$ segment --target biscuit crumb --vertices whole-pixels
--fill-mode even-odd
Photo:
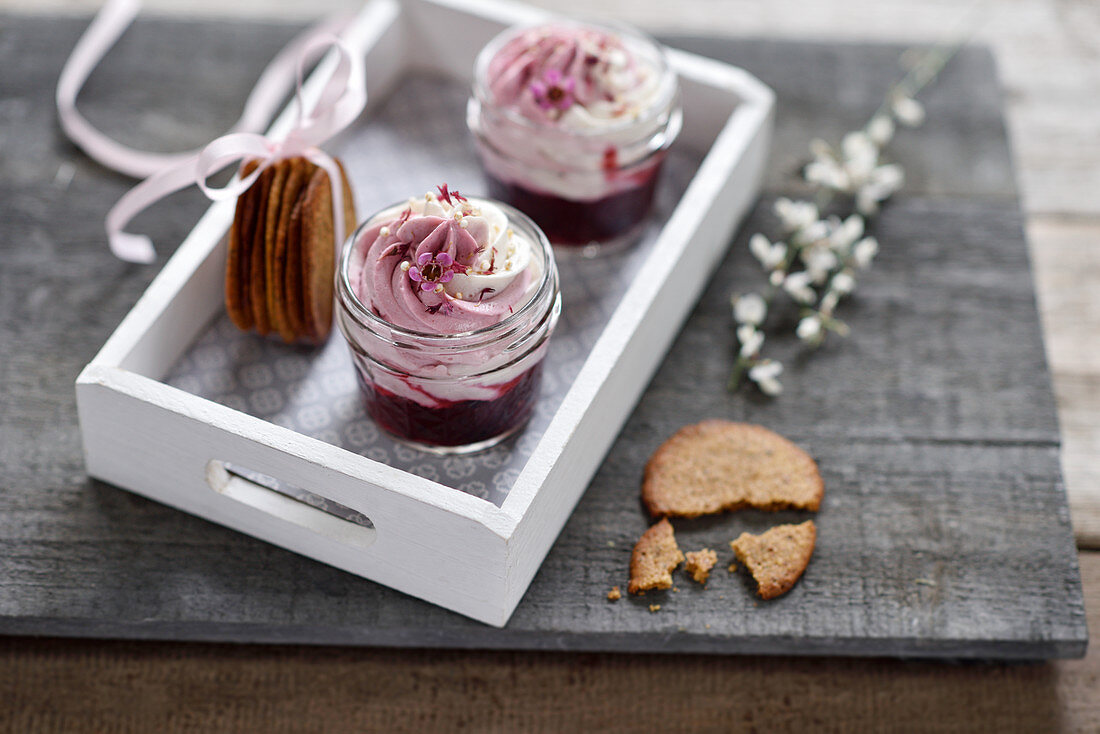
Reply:
[[[780,525],[772,528],[760,535],[743,534],[729,544],[739,559],[746,567],[758,584],[757,594],[763,599],[769,600],[784,594],[792,588],[804,572],[812,555],[816,539],[816,526],[812,520],[798,525]]]
[[[663,519],[646,530],[633,549],[630,567],[630,579],[627,590],[632,594],[639,594],[651,589],[668,589],[672,587],[671,573],[685,558],[677,546],[672,526],[667,517]]]
[[[761,426],[720,420],[707,420],[680,429],[654,452],[646,465],[642,491],[643,500],[651,516],[694,517],[751,507],[764,510],[776,510],[789,508],[818,511],[823,495],[824,485],[816,464],[808,453],[784,437]]]
[[[653,604],[649,605],[649,610],[652,614],[660,610],[661,606],[660,604]]]
[[[728,572],[732,574],[736,572],[738,567],[736,563],[737,562],[731,562],[728,567]]]
[[[616,585],[612,587],[610,591],[607,594],[607,599],[610,601],[616,601],[621,598],[621,594],[620,587]]]
[[[706,548],[701,550],[687,553],[684,570],[690,575],[693,580],[700,584],[705,585],[709,577],[710,571],[717,561],[717,553],[713,550]]]

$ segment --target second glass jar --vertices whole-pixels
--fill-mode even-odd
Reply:
[[[509,29],[492,40],[480,53],[475,64],[473,90],[467,109],[467,123],[476,141],[487,178],[489,193],[530,215],[556,246],[593,254],[626,246],[637,239],[651,210],[659,174],[668,148],[680,132],[682,117],[677,79],[660,45],[646,35],[626,27],[557,21],[547,24]],[[617,88],[622,90],[621,102],[614,99]],[[583,102],[586,96],[594,99],[587,107]]]

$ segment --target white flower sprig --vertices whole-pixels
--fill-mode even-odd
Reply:
[[[904,183],[904,171],[900,165],[883,161],[883,151],[893,138],[898,124],[914,128],[923,122],[926,110],[914,95],[935,78],[959,46],[937,46],[926,52],[890,90],[881,106],[862,129],[846,134],[837,149],[819,138],[810,142],[811,161],[803,168],[803,177],[825,203],[838,195],[851,204],[851,212],[843,218],[834,214],[823,217],[817,203],[780,198],[773,204],[784,238],[775,242],[759,232],[749,239],[749,249],[768,275],[768,284],[762,293],[734,294],[731,298],[732,314],[737,326],[738,354],[728,386],[733,391],[747,378],[769,397],[781,394],[782,363],[761,355],[765,339],[762,327],[775,300],[782,296],[796,303],[801,316],[794,333],[801,342],[812,349],[821,345],[829,333],[847,337],[850,328],[833,315],[840,301],[854,292],[859,272],[869,269],[880,247],[875,237],[865,235],[866,223]]]

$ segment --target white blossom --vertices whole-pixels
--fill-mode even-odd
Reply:
[[[854,245],[852,252],[852,258],[856,266],[861,269],[867,269],[878,252],[879,248],[877,241],[874,237],[865,237]]]
[[[848,252],[854,242],[860,238],[864,232],[865,222],[862,216],[858,214],[852,214],[842,222],[838,222],[833,229],[829,237],[829,245],[842,254]]]
[[[811,280],[809,273],[803,271],[794,273],[787,275],[783,282],[784,289],[797,301],[804,304],[812,303],[816,299],[816,295],[814,291],[810,286]]]
[[[925,111],[922,104],[909,96],[900,94],[891,99],[891,110],[894,116],[900,123],[909,127],[916,127],[923,123],[925,116]]]
[[[757,330],[750,324],[743,324],[737,328],[737,337],[740,344],[740,351],[739,353],[742,358],[748,358],[758,353],[764,342],[764,337],[763,333]]]
[[[856,193],[857,209],[864,214],[874,214],[878,209],[878,204],[893,195],[904,183],[904,172],[900,165],[894,164],[885,164],[874,169]]]
[[[869,131],[853,131],[843,137],[840,155],[826,144],[816,141],[810,145],[815,157],[804,169],[803,177],[809,183],[852,195],[856,198],[857,210],[863,214],[872,214],[877,211],[879,203],[894,193],[903,183],[903,170],[895,164],[879,165],[880,149]],[[811,241],[811,237],[801,230],[795,240],[800,241]]]
[[[774,211],[780,219],[783,227],[789,231],[798,231],[808,227],[818,220],[819,214],[817,206],[811,202],[801,201],[793,201],[785,197],[781,197],[774,203]]]
[[[895,126],[892,119],[889,115],[879,114],[873,117],[866,129],[868,135],[873,142],[880,148],[888,144],[892,138],[895,132]]]
[[[777,288],[782,286],[785,278],[785,272],[781,270],[773,270],[769,276],[769,282],[772,286]]]
[[[846,271],[841,271],[835,275],[830,283],[830,290],[840,295],[849,295],[854,289],[855,285],[855,281],[852,275]]]
[[[842,141],[841,148],[843,155],[845,169],[848,174],[851,186],[856,187],[868,177],[877,164],[879,156],[879,149],[865,131],[854,131],[845,135]]]
[[[816,284],[823,284],[830,273],[839,263],[837,256],[833,251],[824,247],[811,247],[802,251],[801,256],[811,280]]]
[[[819,314],[814,314],[801,319],[796,329],[796,335],[802,341],[810,343],[814,343],[820,340],[822,332],[822,322]]]
[[[758,259],[765,269],[770,271],[775,269],[783,263],[787,255],[787,246],[781,242],[772,243],[763,234],[757,233],[750,238],[749,245],[751,253]]]
[[[765,319],[767,312],[767,304],[759,294],[752,293],[733,297],[733,314],[735,321],[741,324],[760,325]]]
[[[804,179],[809,183],[841,191],[848,191],[851,185],[850,178],[839,161],[832,159],[818,158],[808,164],[805,168],[803,174]]]
[[[795,243],[804,245],[816,242],[828,238],[832,228],[828,220],[818,220],[809,223],[804,227],[796,232],[792,238]]]
[[[752,366],[748,372],[749,379],[756,383],[760,390],[767,395],[774,396],[782,393],[782,386],[777,378],[783,372],[782,363],[769,359],[765,359]]]

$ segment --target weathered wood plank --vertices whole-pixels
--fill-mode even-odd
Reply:
[[[776,339],[777,355],[788,361],[787,394],[779,402],[722,391],[730,346],[727,292],[759,281],[740,238],[548,559],[508,629],[495,630],[83,477],[70,382],[136,297],[152,273],[113,261],[104,246],[99,219],[128,182],[98,170],[57,139],[48,105],[52,79],[81,24],[13,19],[1,26],[0,65],[26,70],[0,79],[0,109],[9,115],[0,178],[0,216],[10,223],[0,247],[0,352],[14,356],[0,363],[0,458],[4,467],[0,514],[0,631],[13,633],[359,644],[731,652],[1040,657],[1080,655],[1087,632],[1058,460],[1058,433],[1004,133],[987,53],[967,51],[929,98],[930,126],[899,145],[898,156],[914,156],[912,184],[880,221],[881,260],[842,315],[854,328],[850,341],[802,361],[792,340]],[[720,570],[705,592],[687,584],[662,596],[659,615],[634,598],[610,605],[602,596],[610,585],[623,582],[630,546],[646,523],[635,495],[645,457],[675,427],[708,414],[763,422],[802,442],[821,462],[828,489],[817,556],[799,587],[775,604],[757,606],[743,580]],[[139,145],[159,128],[147,115],[190,115],[211,134],[235,116],[211,102],[208,117],[185,110],[204,95],[181,99],[184,59],[219,58],[187,82],[240,100],[260,64],[291,31],[287,28],[146,22],[122,42],[155,49],[122,111],[106,106],[135,51],[120,47],[119,61],[100,70],[100,105],[88,103],[89,114],[108,130],[132,129]],[[811,118],[829,122],[838,133],[870,113],[897,47],[698,42],[693,48],[735,59],[776,86],[780,100],[780,157],[804,149]],[[680,525],[685,546],[719,546],[742,530],[797,516],[746,514]],[[201,209],[199,198],[182,196],[137,222],[168,251]],[[769,186],[789,192],[792,171],[779,167]],[[76,171],[66,189],[54,173],[67,161]],[[769,222],[765,202],[745,233]]]
[[[564,730],[611,732],[760,730],[771,732],[912,730],[942,732],[1092,732],[1100,730],[1100,702],[1096,697],[1100,653],[1082,660],[1028,665],[950,665],[912,661],[597,654],[283,647],[17,639],[0,640],[0,689],[7,694],[0,706],[0,728],[13,731],[159,731],[173,726],[204,731],[344,730],[413,732],[466,730],[556,732]],[[1100,553],[1083,552],[1080,558],[1090,626],[1100,629]],[[58,691],[79,691],[80,695],[58,695]]]

